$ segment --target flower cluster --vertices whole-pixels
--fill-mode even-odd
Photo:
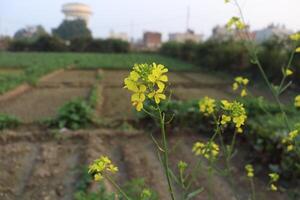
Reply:
[[[143,200],[150,199],[152,195],[152,192],[148,189],[143,189],[141,193],[141,200]]]
[[[198,155],[204,156],[206,159],[210,160],[212,160],[216,159],[219,154],[219,147],[216,143],[212,142],[207,142],[206,144],[201,142],[196,142],[193,146],[192,151],[196,156],[200,156]]]
[[[279,175],[276,173],[271,173],[269,174],[270,180],[270,190],[275,191],[277,191],[277,186],[275,184],[279,179]]]
[[[295,98],[295,102],[294,103],[295,107],[300,108],[300,95],[297,95]]]
[[[130,72],[129,76],[125,78],[124,83],[125,84],[124,88],[126,88],[133,93],[131,97],[131,101],[133,106],[137,109],[135,110],[140,111],[143,109],[143,105],[146,98],[153,99],[157,105],[162,101],[166,99],[166,95],[164,93],[165,88],[165,84],[168,80],[168,76],[164,74],[169,71],[166,67],[161,64],[152,63],[154,64],[135,64],[132,71]]]
[[[247,96],[247,92],[246,87],[248,85],[249,81],[249,79],[241,77],[242,76],[239,76],[235,78],[235,82],[233,84],[233,90],[235,91],[239,89],[240,87],[241,89],[241,94],[240,92],[241,97],[243,97]]]
[[[215,100],[206,96],[201,100],[200,100],[198,104],[199,104],[199,106],[200,112],[205,113],[203,114],[207,116],[213,113],[216,106],[215,101]]]
[[[254,169],[252,165],[251,164],[247,164],[245,167],[246,173],[247,173],[247,177],[252,178],[254,177]]]
[[[105,156],[101,156],[100,158],[95,160],[89,167],[88,173],[92,175],[96,181],[99,181],[103,179],[103,175],[106,173],[111,173],[113,174],[117,172],[118,170],[118,168],[113,164],[109,158]]]
[[[243,23],[239,17],[232,17],[227,23],[226,25],[227,29],[230,29],[234,27],[235,28],[239,30],[241,30],[245,28],[245,24]]]
[[[227,100],[223,100],[221,101],[222,105],[222,109],[224,110],[224,114],[222,115],[221,122],[222,125],[225,125],[231,122],[232,121],[235,125],[236,131],[240,133],[243,131],[242,128],[247,118],[245,109],[242,103],[236,102],[238,101],[228,102]]]
[[[294,41],[300,41],[300,33],[297,33],[290,35],[290,39]]]
[[[287,136],[282,139],[282,143],[286,145],[287,145],[287,151],[289,152],[293,150],[294,148],[294,142],[297,136],[300,134],[298,130],[294,130],[290,132]]]

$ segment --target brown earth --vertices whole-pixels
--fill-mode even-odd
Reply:
[[[72,99],[81,98],[86,99],[89,95],[91,90],[92,84],[96,82],[96,77],[99,71],[95,70],[77,70],[61,71],[61,69],[58,73],[54,72],[54,73],[41,79],[37,86],[25,91],[26,92],[21,91],[4,100],[0,102],[0,113],[3,113],[13,115],[21,119],[25,123],[30,123],[49,118],[54,117],[61,106]]]

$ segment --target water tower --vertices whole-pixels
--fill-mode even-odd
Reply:
[[[62,8],[62,11],[65,15],[65,19],[68,20],[74,20],[79,19],[84,20],[87,24],[89,20],[89,18],[92,14],[91,8],[87,5],[80,3],[66,3],[68,4],[64,4]]]

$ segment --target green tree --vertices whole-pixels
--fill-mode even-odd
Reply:
[[[65,40],[71,40],[77,38],[91,38],[91,31],[89,30],[85,21],[79,19],[77,20],[65,20],[60,24],[58,28],[52,30],[52,34],[55,36],[57,36]]]
[[[45,29],[40,25],[36,25],[38,26],[29,26],[21,29],[17,31],[14,35],[14,39],[19,40],[27,40],[31,42],[37,40],[39,37],[47,35],[47,33]]]

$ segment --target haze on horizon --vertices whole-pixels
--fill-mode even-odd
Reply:
[[[104,1],[88,0],[74,0],[88,5],[93,9],[93,15],[90,20],[89,27],[92,31],[94,37],[107,37],[110,31],[121,32],[125,32],[131,37],[138,38],[142,37],[143,31],[160,31],[163,35],[165,40],[170,32],[185,32],[187,25],[187,8],[190,7],[190,14],[189,27],[199,33],[209,36],[213,27],[217,25],[224,25],[231,16],[238,14],[236,8],[232,5],[224,3],[224,0],[159,0],[146,1],[134,0],[127,0],[123,1],[117,0]],[[51,0],[46,1],[34,0],[19,1],[21,0],[0,0],[0,34],[13,35],[17,30],[28,25],[36,25],[40,24],[45,27],[48,32],[59,25],[64,18],[61,10],[62,4],[73,2],[72,0]],[[278,24],[283,24],[290,29],[294,31],[300,30],[300,0],[239,0],[243,10],[247,21],[250,25],[252,30],[256,30],[265,27],[271,23]]]

